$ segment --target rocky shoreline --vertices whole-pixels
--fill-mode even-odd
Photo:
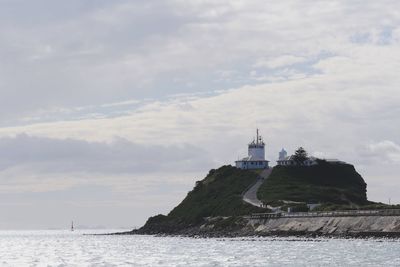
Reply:
[[[265,232],[261,233],[247,232],[248,233],[241,231],[237,232],[219,231],[203,231],[189,230],[181,231],[173,233],[166,233],[162,232],[156,233],[147,233],[139,232],[134,230],[134,231],[115,233],[109,235],[148,235],[164,237],[178,237],[201,238],[248,238],[252,237],[256,238],[261,237],[268,237],[279,238],[283,237],[306,238],[325,238],[348,239],[366,239],[375,238],[379,239],[383,238],[388,239],[400,239],[400,232],[351,232],[339,234],[328,234],[317,232],[282,231],[280,232]]]
[[[400,238],[400,216],[361,216],[357,217],[330,217],[308,218],[257,219],[250,219],[243,217],[216,217],[208,218],[202,223],[198,225],[186,226],[179,225],[166,227],[159,225],[151,227],[143,227],[139,229],[121,233],[114,233],[120,235],[145,235],[168,236],[180,236],[196,238],[225,238],[248,237],[295,237],[316,238],[320,237],[333,238]]]

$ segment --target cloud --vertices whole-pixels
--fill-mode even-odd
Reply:
[[[354,164],[370,185],[369,196],[372,200],[386,200],[384,184],[389,182],[392,189],[397,187],[399,130],[400,121],[399,64],[400,16],[395,11],[398,4],[395,0],[377,2],[335,1],[290,1],[267,3],[261,0],[249,1],[107,1],[85,2],[74,0],[59,4],[49,0],[35,2],[7,1],[0,3],[0,58],[0,189],[2,194],[14,192],[7,203],[36,203],[31,209],[41,213],[44,201],[37,200],[37,194],[49,194],[55,206],[45,211],[53,214],[57,205],[73,211],[81,208],[81,216],[88,213],[86,207],[104,204],[104,208],[92,213],[101,221],[101,214],[113,204],[117,223],[117,216],[129,219],[122,207],[129,206],[143,223],[148,214],[140,211],[153,206],[155,212],[167,212],[209,169],[228,164],[247,153],[246,146],[258,126],[267,142],[267,158],[274,162],[282,146],[290,152],[301,145],[311,153],[328,155]],[[65,202],[75,194],[77,201],[69,206]],[[88,199],[79,198],[84,191],[91,191]],[[69,197],[57,198],[55,192]]]
[[[170,210],[177,204],[192,187],[195,180],[203,176],[206,169],[213,165],[205,151],[192,145],[182,144],[178,146],[161,146],[154,144],[137,144],[118,138],[109,143],[89,142],[81,140],[32,137],[23,133],[12,138],[0,138],[0,212],[7,214],[7,218],[0,223],[0,228],[7,229],[58,228],[75,218],[78,227],[83,225],[109,227],[129,227],[140,226],[149,216]]]
[[[272,68],[296,65],[295,77],[306,77],[313,72],[310,65],[324,54],[343,56],[363,46],[380,46],[379,42],[361,43],[354,42],[354,36],[360,35],[377,36],[390,46],[396,46],[399,17],[390,7],[398,4],[394,1],[370,5],[354,2],[333,1],[328,5],[323,1],[308,1],[300,3],[294,1],[270,3],[266,5],[264,1],[248,3],[241,1],[225,1],[188,3],[184,1],[134,1],[99,1],[83,4],[79,1],[70,1],[66,4],[56,5],[50,0],[43,0],[38,3],[23,4],[19,1],[1,3],[1,21],[2,29],[1,52],[2,60],[0,88],[3,100],[0,106],[1,125],[16,125],[21,117],[29,117],[34,111],[58,108],[66,108],[122,102],[128,99],[156,98],[162,100],[169,95],[177,93],[198,92],[239,87],[257,82],[290,80],[293,75],[265,72],[257,80],[249,75],[255,63]],[[222,79],[217,75],[229,71],[237,74],[234,79]]]
[[[395,164],[400,162],[400,146],[393,142],[388,140],[384,140],[376,143],[369,144],[365,146],[361,153],[361,157],[367,160],[371,163],[380,164]]]
[[[185,144],[170,146],[164,146],[153,144],[136,144],[121,138],[116,138],[110,143],[90,142],[82,140],[66,139],[55,139],[40,137],[34,137],[23,134],[10,138],[4,138],[0,139],[0,160],[3,164],[3,169],[13,167],[17,165],[42,165],[41,169],[45,168],[49,171],[54,172],[82,171],[87,172],[114,173],[139,173],[157,170],[162,171],[174,170],[178,168],[183,171],[188,170],[195,170],[201,168],[203,164],[209,163],[206,156],[206,152],[192,145]]]
[[[36,228],[59,227],[75,217],[78,225],[113,227],[119,226],[128,227],[140,226],[149,216],[172,209],[193,186],[195,180],[204,176],[208,169],[215,165],[205,150],[189,144],[182,143],[178,145],[139,144],[120,138],[115,138],[109,142],[92,142],[74,139],[57,139],[19,134],[13,137],[0,138],[0,212],[7,214],[7,219],[0,223],[2,229]]]
[[[45,191],[58,190],[78,185],[96,183],[111,186],[113,182],[125,180],[130,177],[151,176],[161,173],[165,175],[192,173],[200,171],[207,166],[213,166],[205,151],[192,145],[185,144],[169,146],[163,146],[155,144],[136,144],[120,138],[114,139],[111,143],[89,142],[83,140],[65,139],[56,139],[41,137],[35,137],[21,134],[14,137],[0,139],[0,180],[2,184],[1,190],[12,191],[19,190]]]
[[[307,58],[290,55],[284,55],[282,56],[270,59],[262,59],[257,62],[254,65],[254,67],[264,67],[272,69],[288,66],[306,61],[306,59]]]

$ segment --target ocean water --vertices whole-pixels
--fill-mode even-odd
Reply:
[[[331,239],[321,238],[317,239],[297,238],[216,238],[210,239],[173,237],[135,236],[101,236],[83,234],[101,233],[98,231],[53,231],[0,231],[0,266],[186,266],[321,266],[400,266],[400,241],[396,240],[374,239],[366,240],[348,239]],[[114,230],[102,231],[109,232]]]

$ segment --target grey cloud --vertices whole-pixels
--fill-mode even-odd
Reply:
[[[197,147],[185,144],[170,146],[163,146],[152,144],[136,144],[120,138],[111,143],[89,142],[80,140],[64,139],[66,140],[27,136],[24,133],[13,138],[0,138],[0,167],[3,171],[10,168],[23,167],[34,172],[45,173],[68,173],[75,172],[109,174],[132,174],[154,172],[196,171],[214,165],[207,158],[207,153],[203,150]]]
[[[56,212],[71,197],[77,201],[69,206],[71,213],[78,209],[100,220],[102,213],[122,209],[118,215],[125,220],[121,202],[132,206],[133,213],[152,206],[173,207],[202,175],[211,168],[234,161],[238,156],[246,155],[246,145],[256,126],[261,128],[268,145],[266,157],[273,162],[282,146],[292,152],[299,145],[355,164],[369,184],[382,186],[381,190],[369,186],[372,201],[386,199],[384,184],[388,181],[395,188],[398,174],[399,114],[398,72],[400,15],[395,11],[399,4],[396,0],[370,1],[275,1],[162,1],[53,1],[49,0],[27,1],[0,1],[0,126],[1,137],[25,132],[29,134],[0,139],[0,194],[17,192],[8,202],[34,201],[29,209],[45,217]],[[106,203],[96,211],[85,209],[84,205],[101,203],[103,198],[116,205],[113,209]],[[127,106],[107,105],[132,99],[139,101]],[[189,97],[168,99],[174,93],[186,93]],[[43,203],[51,199],[53,207],[43,210]],[[9,211],[11,204],[2,206],[1,214]],[[153,199],[142,206],[143,199]],[[19,217],[9,222],[25,221]],[[81,198],[85,191],[92,196]],[[370,140],[392,140],[376,143]],[[166,212],[168,208],[164,207],[157,212]],[[21,215],[27,210],[16,209]],[[305,58],[301,62],[292,57]],[[192,92],[201,93],[191,98]],[[127,139],[115,139],[117,135]],[[147,217],[142,213],[140,221]]]
[[[361,159],[367,164],[396,164],[400,163],[400,146],[392,141],[385,140],[383,141],[369,144],[364,146],[359,149],[359,154]]]
[[[28,114],[33,111],[55,107],[66,107],[122,101],[127,97],[143,96],[142,88],[143,82],[147,82],[146,73],[151,74],[153,68],[146,62],[154,49],[158,50],[165,42],[158,38],[178,29],[182,23],[179,17],[168,11],[168,6],[160,2],[137,1],[133,4],[126,1],[107,1],[85,4],[81,1],[73,1],[59,5],[51,1],[26,2],[18,1],[16,2],[0,3],[4,8],[10,15],[1,17],[2,31],[1,46],[2,67],[0,88],[2,95],[0,102],[2,111],[0,117],[4,122],[11,117]],[[150,64],[155,67],[159,64]],[[38,23],[41,19],[44,23]]]
[[[200,148],[185,144],[165,146],[153,144],[136,144],[120,138],[110,143],[93,142],[71,139],[59,139],[31,136],[22,134],[12,138],[0,138],[0,212],[7,215],[0,223],[1,229],[25,229],[55,227],[63,227],[73,219],[77,225],[112,227],[130,227],[139,226],[151,215],[170,210],[193,185],[195,176],[214,165],[210,160],[206,152]]]
[[[245,84],[304,76],[311,71],[309,66],[296,66],[296,71],[287,71],[296,75],[281,75],[267,71],[260,72],[257,81],[250,75],[253,65],[262,58],[273,58],[281,55],[296,56],[313,59],[324,53],[336,54],[339,47],[354,44],[352,39],[354,35],[396,29],[400,19],[390,6],[397,6],[396,0],[370,6],[363,3],[334,1],[328,6],[325,1],[285,2],[266,3],[261,0],[244,4],[240,1],[190,2],[184,1],[68,1],[60,3],[49,0],[34,1],[0,1],[1,28],[0,47],[2,62],[0,66],[0,88],[2,95],[0,102],[0,117],[2,125],[12,125],[22,116],[27,116],[34,111],[62,107],[68,108],[87,105],[95,105],[147,97],[162,98],[174,93],[205,91],[235,87]],[[224,80],[214,74],[223,70],[238,71],[240,79]],[[384,35],[385,40],[393,37]],[[385,23],[380,22],[384,15]]]
[[[90,142],[71,139],[56,139],[30,136],[22,134],[12,138],[0,138],[0,212],[5,215],[0,224],[1,229],[39,229],[67,227],[71,220],[75,221],[77,226],[128,227],[140,226],[149,216],[170,210],[193,185],[196,170],[201,173],[213,165],[204,150],[190,145],[161,146],[150,143],[148,145],[136,144],[123,139],[118,139],[111,143]]]
[[[164,193],[156,187],[154,190],[157,194],[151,191],[151,187],[147,192],[139,192],[132,190],[126,193],[117,192],[110,186],[91,184],[71,187],[60,190],[54,190],[46,192],[0,193],[0,212],[4,215],[0,223],[0,229],[47,229],[49,228],[68,229],[72,219],[78,228],[82,226],[98,226],[111,228],[120,227],[132,228],[136,226],[141,226],[149,216],[170,210],[183,196],[182,192],[189,188],[176,185],[171,186],[160,179],[158,187],[168,188],[168,193]]]

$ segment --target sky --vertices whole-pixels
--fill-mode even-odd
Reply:
[[[336,158],[353,164],[368,184],[368,198],[373,201],[400,203],[400,86],[400,3],[396,0],[313,1],[217,0],[168,1],[80,0],[59,1],[47,0],[0,0],[0,215],[0,229],[60,229],[69,227],[72,219],[78,227],[132,228],[142,226],[148,217],[160,213],[166,214],[184,198],[198,180],[203,179],[210,169],[231,163],[247,154],[247,144],[254,136],[258,127],[266,143],[266,157],[274,165],[280,149],[285,148],[290,154],[301,145],[312,155],[325,158]]]

